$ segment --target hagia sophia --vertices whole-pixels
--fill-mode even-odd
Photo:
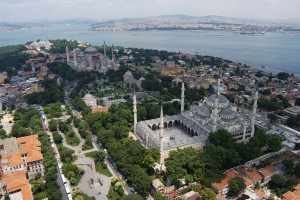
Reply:
[[[106,47],[105,42],[103,46],[104,52],[104,54],[101,54],[96,48],[92,47],[91,46],[86,48],[83,52],[78,48],[77,48],[70,52],[69,51],[68,47],[66,47],[66,49],[67,63],[73,68],[78,71],[90,71],[94,70],[98,71],[102,73],[106,73],[109,69],[116,70],[118,70],[120,65],[117,61],[114,55],[114,51],[112,46],[112,59],[109,58],[106,54]]]

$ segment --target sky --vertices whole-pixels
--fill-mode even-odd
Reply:
[[[196,16],[216,15],[230,17],[264,19],[300,19],[300,14],[299,10],[300,4],[300,0],[0,0],[0,21],[15,22],[43,21],[48,20],[75,19],[86,19],[101,20],[119,18],[148,17],[164,15],[181,14]]]

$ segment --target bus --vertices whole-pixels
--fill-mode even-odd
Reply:
[[[72,200],[72,198],[71,194],[66,195],[68,196],[68,200]]]
[[[66,184],[66,180],[65,176],[61,173],[61,177],[63,184]]]
[[[70,194],[70,190],[67,184],[64,184],[65,189],[67,194]]]

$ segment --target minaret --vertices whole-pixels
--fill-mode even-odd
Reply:
[[[67,60],[67,64],[69,64],[70,60],[69,53],[68,46],[66,46],[66,54]]]
[[[220,93],[220,79],[218,79],[217,86],[217,95],[221,94]]]
[[[105,40],[104,43],[103,47],[104,51],[104,56],[106,59],[106,49]]]
[[[212,132],[216,132],[217,126],[217,120],[218,114],[217,116],[218,112],[217,110],[218,106],[218,95],[216,95],[216,99],[215,100],[213,112],[212,115],[213,113],[212,119],[213,123],[212,121]]]
[[[254,135],[255,129],[255,119],[256,115],[257,103],[258,97],[258,93],[257,89],[254,93],[254,100],[253,109],[251,121],[251,137],[255,136]]]
[[[75,49],[73,50],[74,52],[74,67],[76,70],[77,66],[77,58]]]
[[[136,95],[135,90],[134,88],[133,101],[133,107],[134,121],[134,133],[136,136],[137,122],[137,109],[136,104],[137,106]]]
[[[163,132],[164,126],[163,111],[163,107],[161,103],[160,123],[160,135],[159,133],[160,141],[160,163],[161,169],[162,171],[162,167],[164,164],[164,148],[163,144],[164,145],[163,141],[164,135],[164,130]]]
[[[184,84],[184,76],[183,74],[182,81],[181,96],[181,112],[185,111],[184,110],[184,100],[185,96],[184,93],[185,89]]]

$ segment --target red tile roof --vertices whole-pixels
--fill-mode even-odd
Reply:
[[[102,112],[107,112],[109,108],[107,107],[95,108],[91,107],[91,111],[92,109],[91,113]]]

